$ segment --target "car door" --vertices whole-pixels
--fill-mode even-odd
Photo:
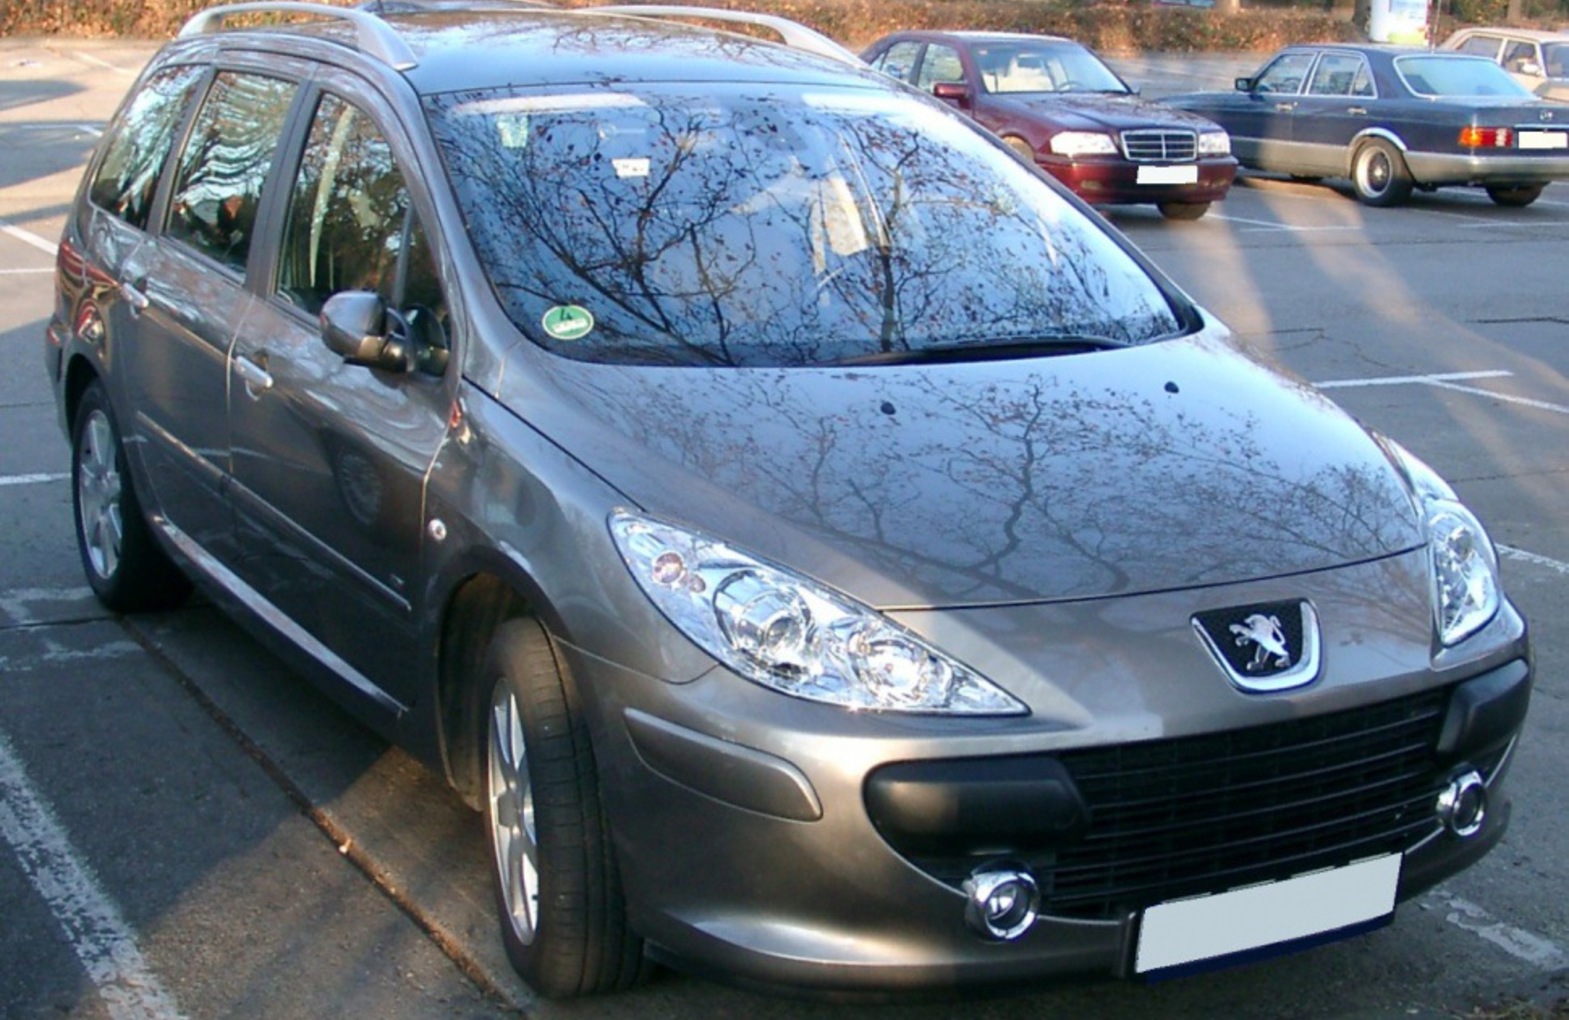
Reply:
[[[1346,174],[1351,143],[1375,118],[1377,98],[1372,73],[1363,54],[1349,51],[1326,51],[1320,55],[1303,94],[1297,101],[1292,120],[1292,147],[1301,173],[1331,176]]]
[[[1300,172],[1292,146],[1293,119],[1316,53],[1308,50],[1293,50],[1281,54],[1271,61],[1253,81],[1244,101],[1227,107],[1223,124],[1231,134],[1234,153],[1241,162],[1264,169],[1288,172]]]
[[[280,216],[270,291],[247,320],[234,348],[230,414],[235,484],[234,495],[245,552],[241,572],[246,581],[287,616],[295,638],[364,692],[392,709],[413,699],[418,558],[422,543],[424,482],[453,412],[455,371],[445,372],[446,304],[430,245],[390,135],[365,109],[329,90],[318,96]],[[346,292],[378,295],[390,311],[388,327],[414,337],[428,356],[408,372],[351,364],[325,345],[319,318],[331,296]]]
[[[134,417],[131,427],[141,442],[143,459],[158,506],[175,531],[221,560],[232,559],[234,528],[222,491],[229,471],[229,438],[226,418],[227,362],[230,344],[251,303],[245,282],[259,205],[276,157],[281,131],[299,86],[288,78],[244,70],[221,70],[214,75],[176,158],[160,234],[131,253],[122,267],[121,293],[136,321],[133,344],[119,352]]]

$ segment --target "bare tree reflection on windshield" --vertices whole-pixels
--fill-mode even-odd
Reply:
[[[443,151],[486,273],[513,321],[536,341],[566,356],[594,361],[724,365],[813,365],[952,343],[1016,343],[1072,335],[1138,344],[1180,329],[1166,298],[1132,258],[1038,178],[955,120],[914,99],[775,91],[726,96],[596,89],[562,96],[524,92],[445,96],[434,112]],[[555,308],[583,309],[592,328],[567,336],[541,327]]]

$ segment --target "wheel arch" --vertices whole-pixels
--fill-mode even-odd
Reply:
[[[558,624],[532,578],[513,563],[481,562],[449,588],[440,617],[435,702],[435,719],[442,764],[449,783],[470,807],[481,809],[484,795],[484,750],[481,739],[482,723],[489,708],[489,691],[481,676],[487,652],[497,630],[508,620],[530,615],[539,617],[548,630],[559,632]]]
[[[1376,139],[1384,141],[1394,146],[1403,158],[1410,148],[1397,133],[1390,129],[1379,126],[1372,126],[1359,131],[1352,139],[1346,150],[1346,176],[1353,174],[1358,151],[1369,142]]]

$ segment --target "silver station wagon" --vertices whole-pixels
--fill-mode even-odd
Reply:
[[[1069,974],[1166,975],[1286,950],[1388,923],[1400,902],[1476,860],[1498,842],[1510,815],[1503,782],[1530,694],[1527,626],[1502,593],[1484,528],[1431,469],[1247,350],[1078,199],[943,105],[873,72],[828,39],[773,19],[783,43],[727,33],[668,8],[373,11],[273,3],[203,11],[149,63],[92,159],[60,245],[56,303],[43,351],[69,439],[82,565],[101,600],[122,612],[176,606],[194,583],[360,716],[427,762],[482,814],[503,937],[516,967],[541,993],[563,996],[628,987],[661,961],[751,984],[833,993],[1019,984]],[[310,15],[267,27],[234,27],[232,13]]]

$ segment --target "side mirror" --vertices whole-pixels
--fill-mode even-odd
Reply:
[[[968,90],[963,82],[937,82],[932,85],[932,94],[939,99],[967,106],[968,96]]]
[[[403,341],[387,333],[388,309],[379,295],[364,291],[346,291],[335,294],[327,300],[320,313],[321,335],[327,347],[350,364],[399,373],[407,372],[413,367],[407,346]]]
[[[1254,78],[1250,77],[1238,77],[1234,79],[1234,90],[1241,92],[1253,92],[1256,83]]]

